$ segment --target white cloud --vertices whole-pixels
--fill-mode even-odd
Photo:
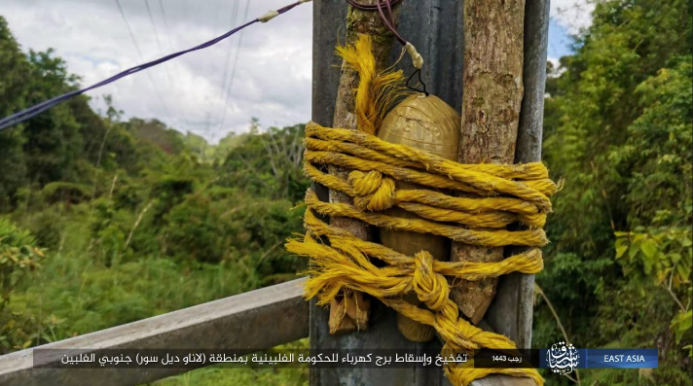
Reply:
[[[191,131],[215,142],[230,131],[246,131],[251,117],[259,117],[262,124],[283,126],[307,121],[310,117],[312,26],[312,4],[304,4],[266,24],[256,24],[245,29],[239,52],[239,33],[215,46],[175,59],[168,63],[128,77],[89,93],[94,107],[103,109],[102,95],[111,94],[117,107],[124,110],[127,117],[157,118],[180,131]],[[82,85],[89,85],[142,62],[114,0],[1,0],[0,10],[23,49],[45,50],[54,47],[56,55],[66,60],[69,71],[82,77]],[[186,0],[162,0],[166,16],[165,21],[158,0],[148,0],[158,35],[158,42],[143,0],[120,0],[145,61],[151,60],[174,51],[194,46],[219,35],[241,23],[245,6],[249,3],[248,20],[287,4],[289,0],[211,0],[203,3]],[[225,66],[234,66],[236,52],[240,53],[233,78],[233,86],[227,99],[222,83]],[[234,70],[227,68],[227,84]],[[220,123],[225,108],[224,126]],[[235,23],[231,18],[235,8]]]
[[[230,131],[242,132],[246,130],[251,117],[258,117],[263,125],[283,126],[307,121],[310,117],[312,49],[312,3],[306,3],[266,24],[257,24],[245,29],[229,98],[222,84],[225,68],[230,79],[240,36],[236,35],[212,47],[175,59],[168,63],[120,80],[113,84],[90,92],[95,109],[103,109],[102,95],[112,94],[116,107],[125,111],[127,117],[157,118],[180,131],[191,131],[215,142]],[[199,0],[162,0],[166,16],[165,21],[158,0],[148,0],[159,37],[158,41],[147,12],[145,0],[119,0],[144,58],[140,58],[118,10],[116,0],[0,0],[0,10],[23,49],[45,50],[52,47],[67,62],[69,71],[82,77],[82,85],[90,85],[125,69],[168,53],[194,46],[219,35],[241,23],[246,1],[249,5],[248,20],[263,14],[269,9],[277,9],[293,0]],[[571,34],[591,23],[592,0],[551,0],[551,16]],[[235,22],[230,18],[235,8]],[[220,121],[225,112],[223,127]]]
[[[560,58],[550,57],[548,57],[547,60],[549,62],[555,67],[553,68],[558,68],[560,65]]]
[[[591,16],[591,12],[594,10],[595,2],[599,0],[551,0],[551,5],[550,16],[559,24],[567,29],[568,33],[572,34],[576,34],[582,29],[590,26],[592,21]]]

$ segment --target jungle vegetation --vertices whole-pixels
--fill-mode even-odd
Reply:
[[[230,134],[216,146],[191,133],[183,134],[155,119],[126,118],[107,96],[108,110],[94,112],[87,97],[76,98],[0,134],[0,354],[75,336],[296,278],[306,264],[281,248],[288,235],[302,232],[302,201],[308,182],[301,172],[303,125],[263,128],[253,119],[246,134]],[[579,373],[581,385],[689,385],[693,371],[691,326],[692,212],[693,61],[690,48],[693,28],[691,2],[680,0],[612,0],[597,3],[592,25],[574,37],[573,54],[549,66],[544,127],[544,159],[555,180],[563,179],[565,187],[556,195],[547,230],[552,243],[545,249],[546,270],[537,277],[533,346],[542,348],[566,339],[583,348],[659,348],[658,370],[592,370]],[[1,117],[77,87],[80,80],[68,72],[65,62],[51,52],[23,52],[5,21],[0,17],[0,113]],[[208,368],[158,382],[163,385],[307,384],[307,369],[268,370]],[[553,384],[572,384],[571,380],[547,374]]]

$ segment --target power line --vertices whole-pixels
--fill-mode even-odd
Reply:
[[[205,128],[205,132],[209,134],[212,126],[212,119],[211,119],[213,108],[211,104],[208,107],[207,118],[208,116],[207,123]],[[221,16],[223,12],[217,12],[215,22],[210,24],[213,30],[221,23],[221,29],[224,30],[224,21]],[[220,10],[223,6],[224,0],[217,0],[217,4],[216,8]],[[222,86],[222,91],[223,89],[227,71],[226,66],[222,77],[223,81]],[[228,58],[229,54],[227,50],[227,55],[224,63],[228,62]],[[229,41],[229,51],[232,44]],[[232,7],[232,18],[234,17]]]
[[[223,28],[223,21],[222,12],[217,12],[216,14],[216,18],[215,23],[209,23],[211,24],[213,28],[215,28],[221,25],[222,30]],[[218,0],[217,2],[217,6],[216,8],[220,10],[223,8],[224,0]]]
[[[228,78],[228,68],[230,67],[232,47],[233,46],[231,42],[229,42],[227,51],[224,62],[224,70],[221,84],[222,90],[226,90],[226,85]],[[234,0],[230,20],[233,26],[236,22],[237,17],[239,0]],[[223,114],[221,110],[217,115],[217,124],[220,120],[220,116]],[[209,127],[206,129],[209,130]]]
[[[175,48],[172,42],[171,37],[172,35],[168,23],[164,5],[163,0],[159,0],[159,5],[162,15],[164,21],[164,25],[165,33],[169,46],[169,48],[173,51]],[[174,70],[174,74],[178,75],[180,73],[180,69],[177,64],[173,65]],[[168,66],[167,68],[167,75],[168,73]],[[170,79],[170,73],[169,76]]]
[[[159,4],[162,14],[164,21],[164,25],[167,38],[169,45],[172,51],[174,47],[171,40],[171,35],[169,26],[167,20],[165,9],[163,2],[163,0],[159,0]]]
[[[209,134],[212,126],[212,119],[211,119],[213,108],[211,103],[208,107],[207,118],[208,116],[207,123],[205,128],[205,132]],[[217,25],[221,24],[222,31],[224,27],[224,21],[221,16],[222,12],[216,12],[216,23],[210,23],[212,29],[215,29]],[[227,68],[228,67],[224,66],[224,74],[222,77],[222,90],[223,90],[226,77],[227,77]],[[229,40],[229,49],[227,53],[226,57],[223,63],[227,63],[229,61],[229,57],[231,45],[231,43]],[[224,0],[217,0],[217,8],[220,9],[222,8]],[[235,18],[233,7],[231,17]],[[215,125],[219,121],[215,119]],[[234,6],[238,3],[234,2]],[[231,20],[233,25],[234,20]]]
[[[164,51],[161,44],[157,28],[156,27],[150,7],[148,1],[149,0],[144,0],[146,8],[149,18],[151,25],[152,25],[155,36],[159,50],[163,53]]]
[[[115,0],[116,3],[123,20],[126,26],[133,43],[138,53],[139,59],[141,61],[143,61],[143,56],[134,34],[132,30],[125,14],[119,1],[120,0]],[[156,94],[166,113],[170,116],[170,113],[163,99],[159,90],[150,73],[147,72],[148,77],[151,82]]]
[[[243,36],[243,32],[241,31],[238,42],[237,47],[235,58],[228,89],[225,99],[224,108],[222,114],[222,118],[221,122],[220,127],[223,127],[225,121],[226,111],[230,94],[232,89],[233,82],[235,75],[239,57],[240,53],[241,44]],[[244,15],[244,20],[248,18],[249,2],[251,0],[246,0]]]
[[[148,0],[144,0],[146,8],[149,18],[151,24],[154,32],[158,48],[159,48],[159,53],[163,55],[165,51],[163,50],[158,32],[153,17],[149,4]],[[172,78],[168,68],[165,64],[164,66],[163,66],[166,72],[170,82],[173,83],[173,78]]]
[[[89,91],[112,83],[120,79],[173,59],[186,54],[204,49],[216,44],[249,26],[259,22],[265,23],[272,19],[289,11],[297,6],[310,0],[300,0],[276,10],[272,10],[264,15],[249,21],[213,39],[193,47],[179,51],[128,69],[90,86],[77,90],[71,91],[37,104],[6,117],[0,120],[0,131],[25,121],[65,101]],[[122,15],[124,14],[118,0],[116,0]],[[125,17],[124,19],[129,30],[129,25]],[[136,40],[133,41],[137,47]]]
[[[140,49],[134,34],[133,33],[125,14],[119,1],[120,0],[115,0],[115,1],[129,33],[132,40],[134,46],[135,46],[141,61],[143,56]]]

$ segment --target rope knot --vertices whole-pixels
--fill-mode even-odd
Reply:
[[[448,299],[450,290],[446,278],[442,275],[435,272],[433,268],[433,258],[431,254],[425,251],[421,251],[415,255],[415,269],[413,279],[413,286],[419,300],[423,302],[432,310],[439,310],[445,306]]]
[[[394,205],[395,201],[395,181],[391,178],[383,176],[381,172],[371,171],[366,173],[356,170],[351,172],[348,177],[348,181],[354,191],[354,204],[359,210],[380,211],[387,209]]]

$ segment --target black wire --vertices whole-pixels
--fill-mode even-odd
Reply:
[[[243,31],[241,31],[238,38],[235,56],[231,74],[228,87],[225,94],[225,98],[224,107],[222,111],[222,117],[221,122],[219,125],[220,128],[224,128],[223,127],[225,120],[228,103],[234,81],[239,59],[243,37]],[[247,18],[248,13],[249,9],[249,4],[250,0],[246,0],[244,15],[244,18]]]
[[[166,34],[167,39],[171,50],[175,49],[174,45],[172,44],[171,37],[170,29],[168,25],[167,18],[164,5],[163,0],[159,0],[159,4],[162,14],[164,22],[164,26]]]
[[[223,64],[222,64],[224,69],[222,78],[221,87],[222,90],[225,90],[226,85],[228,77],[228,69],[230,65],[229,63],[231,58],[232,49],[232,45],[233,44],[229,43]],[[231,14],[229,20],[231,25],[234,25],[236,22],[239,0],[234,0],[233,4],[231,8]],[[211,127],[211,120],[207,123],[206,132],[209,132]],[[218,114],[215,115],[218,117],[222,115],[221,109]],[[221,120],[217,117],[216,121],[217,123]],[[211,105],[210,110],[211,112]]]
[[[140,61],[144,61],[143,56],[136,38],[132,30],[125,14],[119,0],[115,0],[116,3],[122,18],[126,26],[132,41],[137,51],[138,55]],[[153,78],[150,73],[146,73],[153,87],[155,92],[167,115],[170,115],[169,111]],[[0,126],[1,131],[4,127]]]
[[[375,5],[358,3],[356,0],[346,0],[348,4],[357,9],[365,11],[377,11],[386,27],[390,30],[398,41],[404,46],[407,44],[407,41],[400,35],[395,27],[395,24],[392,10],[392,6],[400,2],[402,0],[377,0]],[[420,69],[416,69],[407,80],[406,87],[414,91],[421,92],[427,96],[431,95],[426,90],[426,86],[421,77],[421,73]],[[424,89],[422,90],[410,86],[410,82],[415,75],[418,75],[418,80]],[[384,11],[384,7],[388,9],[389,19]]]
[[[153,29],[158,47],[161,55],[163,55],[165,51],[162,46],[158,31],[156,27],[152,13],[149,5],[148,0],[144,0],[149,19]],[[163,66],[166,72],[170,82],[173,83],[174,81],[167,66]]]
[[[162,55],[164,51],[162,46],[161,43],[157,28],[156,27],[151,10],[149,5],[148,0],[144,0],[144,1],[149,18],[151,24],[154,32],[157,44],[158,47]]]
[[[416,69],[408,78],[406,83],[406,87],[414,91],[421,92],[427,96],[431,95],[426,91],[426,86],[422,79],[421,75],[421,71],[420,69]],[[418,75],[418,80],[421,85],[422,85],[423,89],[418,89],[409,85],[414,75]]]

